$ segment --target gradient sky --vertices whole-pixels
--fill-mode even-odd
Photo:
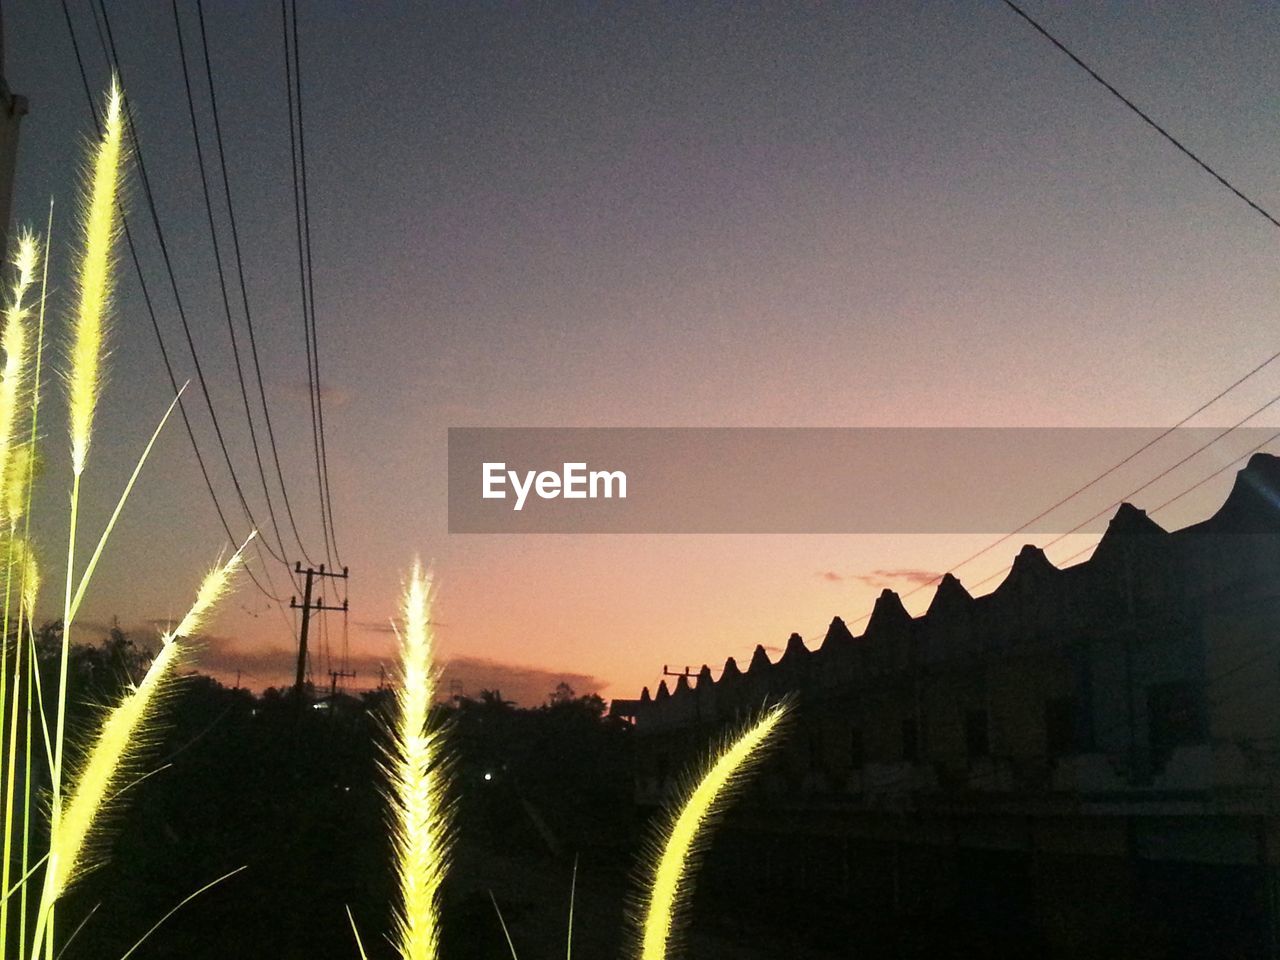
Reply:
[[[1153,133],[998,2],[793,5],[302,3],[300,15],[328,450],[340,553],[352,570],[350,639],[360,687],[394,656],[387,622],[411,557],[433,559],[441,585],[437,619],[456,690],[500,686],[507,695],[536,702],[564,676],[578,689],[632,697],[667,664],[693,667],[783,644],[791,630],[817,638],[833,614],[857,621],[882,586],[909,589],[917,572],[941,572],[991,537],[448,536],[445,509],[445,430],[450,426],[1169,425],[1276,350],[1279,233]],[[1280,209],[1280,12],[1272,5],[1027,4],[1052,31],[1266,207]],[[281,456],[306,540],[320,542],[295,259],[279,6],[209,1],[206,16],[251,299]],[[214,271],[169,3],[107,3],[180,288],[235,463],[256,512],[264,514]],[[176,618],[225,541],[180,424],[171,425],[147,469],[86,606],[85,625]],[[24,122],[14,207],[19,220],[42,224],[49,195],[56,196],[55,297],[65,304],[78,168],[91,127],[60,5],[26,0],[5,5],[6,79],[32,106]],[[112,341],[112,372],[87,476],[86,531],[97,530],[169,396],[161,360],[127,260]],[[247,585],[219,619],[205,666],[259,687],[289,677],[293,620]],[[69,480],[60,398],[47,405],[39,537],[56,594]],[[147,276],[180,378],[194,374],[138,189],[128,198]],[[236,532],[247,530],[194,384],[187,405]],[[1227,425],[1277,392],[1277,363],[1195,422]],[[109,81],[86,1],[68,0],[95,88]],[[1155,519],[1174,527],[1204,515],[1224,495],[1231,476]],[[1137,501],[1154,505],[1237,455],[1206,456]],[[1000,569],[1018,548],[1015,541],[959,573],[970,584]],[[1123,477],[1077,506],[1074,523],[1127,491]],[[198,43],[193,4],[181,2],[189,55]],[[195,87],[207,148],[211,134],[204,81]],[[1050,553],[1061,561],[1089,541],[1070,540]],[[294,590],[279,566],[268,572],[284,596]],[[1061,494],[1047,477],[1045,505]]]

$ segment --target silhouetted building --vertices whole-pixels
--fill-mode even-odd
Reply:
[[[1167,532],[1133,505],[1121,506],[1089,561],[1059,570],[1034,546],[1023,547],[1005,580],[990,594],[974,598],[950,573],[942,579],[926,613],[912,618],[893,591],[883,591],[861,637],[836,618],[813,651],[794,633],[776,663],[758,646],[745,672],[729,659],[717,681],[705,667],[695,684],[643,692],[636,712],[638,800],[654,804],[673,790],[681,772],[720,728],[787,694],[797,696],[798,712],[778,753],[734,812],[729,843],[742,861],[764,856],[755,866],[777,880],[854,897],[861,875],[878,868],[898,907],[955,873],[956,863],[975,852],[1004,852],[1050,953],[1065,949],[1051,931],[1093,929],[1099,914],[1133,913],[1149,888],[1130,880],[1143,864],[1166,864],[1169,870],[1226,870],[1246,890],[1258,916],[1231,921],[1268,950],[1280,947],[1276,893],[1280,834],[1280,458],[1258,453],[1239,474],[1227,501],[1208,521]],[[887,859],[870,853],[887,845],[895,852]],[[1194,913],[1205,905],[1198,902],[1176,908]]]

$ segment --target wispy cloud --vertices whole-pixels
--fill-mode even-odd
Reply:
[[[941,574],[934,571],[910,568],[880,569],[860,574],[844,574],[831,570],[819,571],[816,576],[823,581],[835,584],[850,582],[859,582],[878,589],[905,585],[912,586],[928,584],[940,579]]]
[[[333,408],[341,408],[347,406],[353,397],[351,391],[343,387],[323,382],[320,389],[321,401]],[[308,395],[310,388],[309,384],[302,382],[296,382],[288,385],[287,389],[290,394],[297,399],[305,399]]]
[[[475,697],[483,690],[498,690],[504,698],[525,706],[542,704],[559,683],[567,683],[579,695],[602,692],[608,685],[607,681],[581,672],[557,670],[478,657],[457,657],[443,661],[438,688],[443,696],[461,695]],[[226,682],[240,675],[242,684],[255,689],[292,684],[297,656],[294,648],[249,647],[230,638],[208,637],[197,654],[193,667]],[[395,653],[389,649],[384,656],[352,651],[345,666],[357,675],[353,685],[356,690],[376,687],[381,679],[393,684],[397,667]],[[327,667],[319,654],[311,661],[317,684],[323,684]]]
[[[929,584],[941,578],[942,574],[931,570],[906,568],[904,569],[879,569],[867,574],[858,575],[854,578],[868,585],[881,588],[904,584],[913,586]]]
[[[579,695],[602,692],[608,685],[607,681],[587,674],[509,663],[478,657],[459,657],[444,661],[439,689],[447,695],[458,694],[475,697],[483,689],[499,690],[504,698],[526,706],[543,703],[559,683],[566,683]]]

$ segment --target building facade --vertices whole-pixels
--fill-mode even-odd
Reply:
[[[1259,453],[1240,471],[1226,503],[1204,523],[1168,532],[1132,505],[1121,506],[1089,561],[1059,570],[1036,547],[1023,547],[1005,580],[989,595],[974,597],[950,574],[942,579],[926,613],[912,618],[893,591],[883,591],[860,637],[837,618],[813,649],[793,634],[776,663],[759,646],[744,670],[731,658],[714,680],[709,668],[636,704],[637,799],[652,806],[666,799],[711,740],[767,703],[792,696],[798,708],[781,746],[737,807],[711,860],[763,885],[875,909],[878,916],[958,917],[967,896],[983,886],[1022,932],[1011,948],[1032,938],[1044,956],[1103,949],[1124,931],[1152,927],[1147,939],[1169,937],[1174,955],[1280,956],[1276,874],[1280,847],[1280,459]],[[1161,889],[1195,890],[1191,905],[1164,910]],[[1214,952],[1201,952],[1200,937],[1212,938]],[[1231,902],[1219,909],[1208,902],[1219,895]]]

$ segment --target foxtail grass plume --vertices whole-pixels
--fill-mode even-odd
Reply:
[[[707,839],[707,829],[723,810],[735,788],[761,761],[772,736],[789,711],[786,701],[770,709],[747,730],[719,751],[698,783],[684,796],[682,804],[659,835],[652,864],[646,870],[639,952],[640,960],[666,960],[676,940],[679,913],[688,900],[697,859]]]
[[[202,581],[194,605],[177,627],[162,635],[162,647],[144,676],[107,715],[84,760],[54,824],[40,912],[43,916],[86,865],[92,840],[99,828],[109,801],[137,754],[139,742],[145,742],[150,722],[167,681],[171,679],[189,646],[187,642],[197,633],[215,602],[225,594],[235,573],[242,564],[246,543],[225,563],[213,569]]]
[[[403,605],[403,623],[400,632],[402,674],[387,770],[390,783],[396,866],[398,871],[400,900],[397,910],[393,940],[402,960],[437,960],[440,938],[439,893],[449,860],[450,817],[446,801],[447,765],[440,730],[433,725],[430,714],[435,695],[434,643],[430,619],[432,584],[416,561],[407,584]]]
[[[31,443],[25,442],[12,445],[4,469],[3,503],[0,507],[6,520],[12,526],[22,519],[26,509],[28,498],[28,487],[32,472],[33,447]]]
[[[83,252],[78,268],[78,296],[69,357],[68,396],[73,471],[77,477],[83,472],[89,446],[93,419],[100,388],[105,326],[113,291],[112,248],[120,227],[117,204],[123,148],[123,98],[118,82],[113,80],[105,113],[101,138],[94,152],[83,227]]]
[[[38,596],[40,584],[40,572],[34,549],[29,541],[24,541],[21,559],[21,571],[20,578],[22,611],[29,623],[34,618],[36,601]]]
[[[0,371],[0,482],[4,485],[5,503],[0,505],[5,509],[5,519],[11,524],[17,517],[9,511],[9,489],[15,481],[25,488],[26,473],[25,461],[19,465],[13,453],[22,446],[15,444],[15,428],[20,408],[23,404],[30,356],[28,322],[30,311],[24,299],[34,280],[39,257],[38,242],[32,233],[25,232],[19,236],[17,252],[12,262],[16,272],[11,299],[3,310],[3,329],[0,333],[0,346],[4,353],[4,361]]]

